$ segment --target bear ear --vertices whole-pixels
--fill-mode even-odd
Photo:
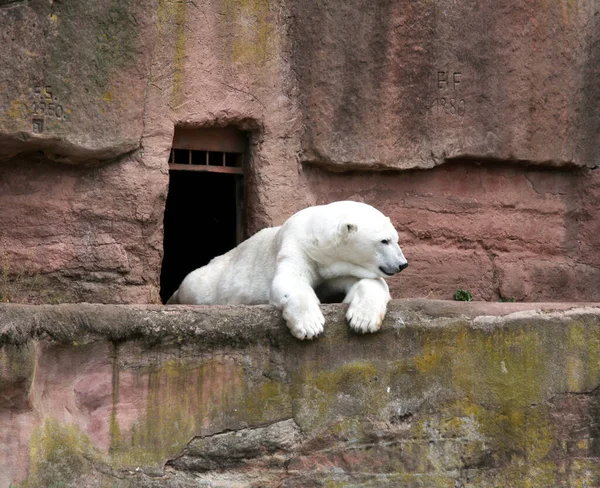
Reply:
[[[357,225],[351,222],[346,221],[341,224],[340,228],[342,236],[346,237],[357,231],[358,229]]]

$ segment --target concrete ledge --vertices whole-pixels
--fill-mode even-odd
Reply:
[[[284,486],[288,487],[359,486],[395,487],[592,486],[600,483],[600,437],[596,423],[600,412],[600,304],[533,304],[406,300],[392,302],[381,332],[362,336],[351,332],[344,321],[344,305],[325,305],[326,331],[323,337],[306,343],[291,337],[278,311],[268,306],[247,307],[123,306],[80,304],[49,306],[0,305],[0,475],[0,487],[96,486],[213,487]]]

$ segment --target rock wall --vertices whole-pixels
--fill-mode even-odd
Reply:
[[[598,84],[592,80],[598,75],[600,57],[598,3],[594,1],[560,2],[537,1],[521,4],[505,0],[493,2],[409,2],[352,0],[341,5],[335,1],[323,1],[308,7],[303,2],[292,2],[295,47],[294,55],[306,128],[301,159],[318,164],[388,168],[429,168],[451,159],[508,160],[555,166],[598,166],[599,107],[590,101],[598,95]]]
[[[355,199],[374,204],[391,217],[399,230],[402,245],[410,264],[401,274],[388,280],[393,297],[451,298],[457,288],[472,290],[475,299],[485,300],[512,299],[520,301],[567,300],[576,301],[597,300],[600,292],[600,219],[595,209],[600,201],[600,176],[598,172],[513,167],[506,164],[475,165],[468,163],[452,163],[427,171],[410,171],[399,173],[330,173],[317,169],[306,170],[306,175],[318,203],[341,199]]]
[[[360,199],[383,209],[398,226],[411,267],[390,283],[395,297],[449,298],[457,288],[468,288],[478,300],[600,300],[599,227],[600,177],[597,170],[600,121],[597,80],[600,75],[600,5],[594,0],[535,2],[519,7],[510,2],[389,2],[322,2],[312,5],[284,0],[212,0],[200,3],[177,0],[50,2],[0,1],[1,42],[7,53],[0,61],[0,249],[2,298],[27,303],[86,301],[113,303],[156,303],[162,251],[162,221],[168,182],[168,156],[175,127],[215,127],[233,125],[251,133],[251,145],[246,176],[246,233],[279,224],[299,208],[342,198]]]
[[[153,17],[146,12],[156,10],[156,2],[152,0],[115,2],[108,0],[93,2],[61,1],[25,1],[17,0],[0,3],[0,21],[3,26],[1,37],[3,56],[0,72],[0,142],[2,149],[0,160],[5,160],[21,152],[43,151],[50,159],[73,163],[89,163],[115,158],[139,148],[142,135],[146,90],[157,31],[153,25]]]
[[[596,304],[494,304],[409,300],[393,302],[380,332],[364,336],[354,335],[343,321],[344,305],[325,305],[326,327],[324,336],[311,342],[299,342],[289,334],[278,312],[268,306],[242,307],[139,307],[87,304],[48,306],[0,305],[0,487],[230,487],[488,487],[597,486],[600,482],[597,417],[600,409],[600,306]]]

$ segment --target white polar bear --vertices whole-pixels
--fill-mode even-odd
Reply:
[[[323,332],[324,318],[319,306],[321,297],[345,293],[344,303],[350,303],[345,317],[353,329],[361,333],[377,331],[380,327],[390,298],[388,286],[383,278],[393,275],[409,266],[398,243],[398,235],[389,218],[370,205],[352,201],[340,201],[326,205],[310,207],[297,212],[281,226],[263,229],[226,254],[215,258],[205,266],[190,272],[167,303],[194,304],[251,304],[272,303],[280,309],[293,335],[299,339],[312,339]]]

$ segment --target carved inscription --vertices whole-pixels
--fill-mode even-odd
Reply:
[[[430,104],[429,109],[436,115],[454,117],[464,117],[466,110],[466,101],[461,95],[461,90],[463,82],[463,74],[459,71],[445,71],[439,70],[436,74],[436,96]]]
[[[35,133],[42,133],[44,129],[44,120],[39,118],[33,118],[32,121],[32,131]]]
[[[32,115],[32,131],[35,133],[43,133],[45,122],[53,120],[60,121],[68,121],[69,117],[62,105],[60,104],[57,96],[53,94],[52,86],[48,85],[44,86],[37,86],[32,89],[30,111]]]

